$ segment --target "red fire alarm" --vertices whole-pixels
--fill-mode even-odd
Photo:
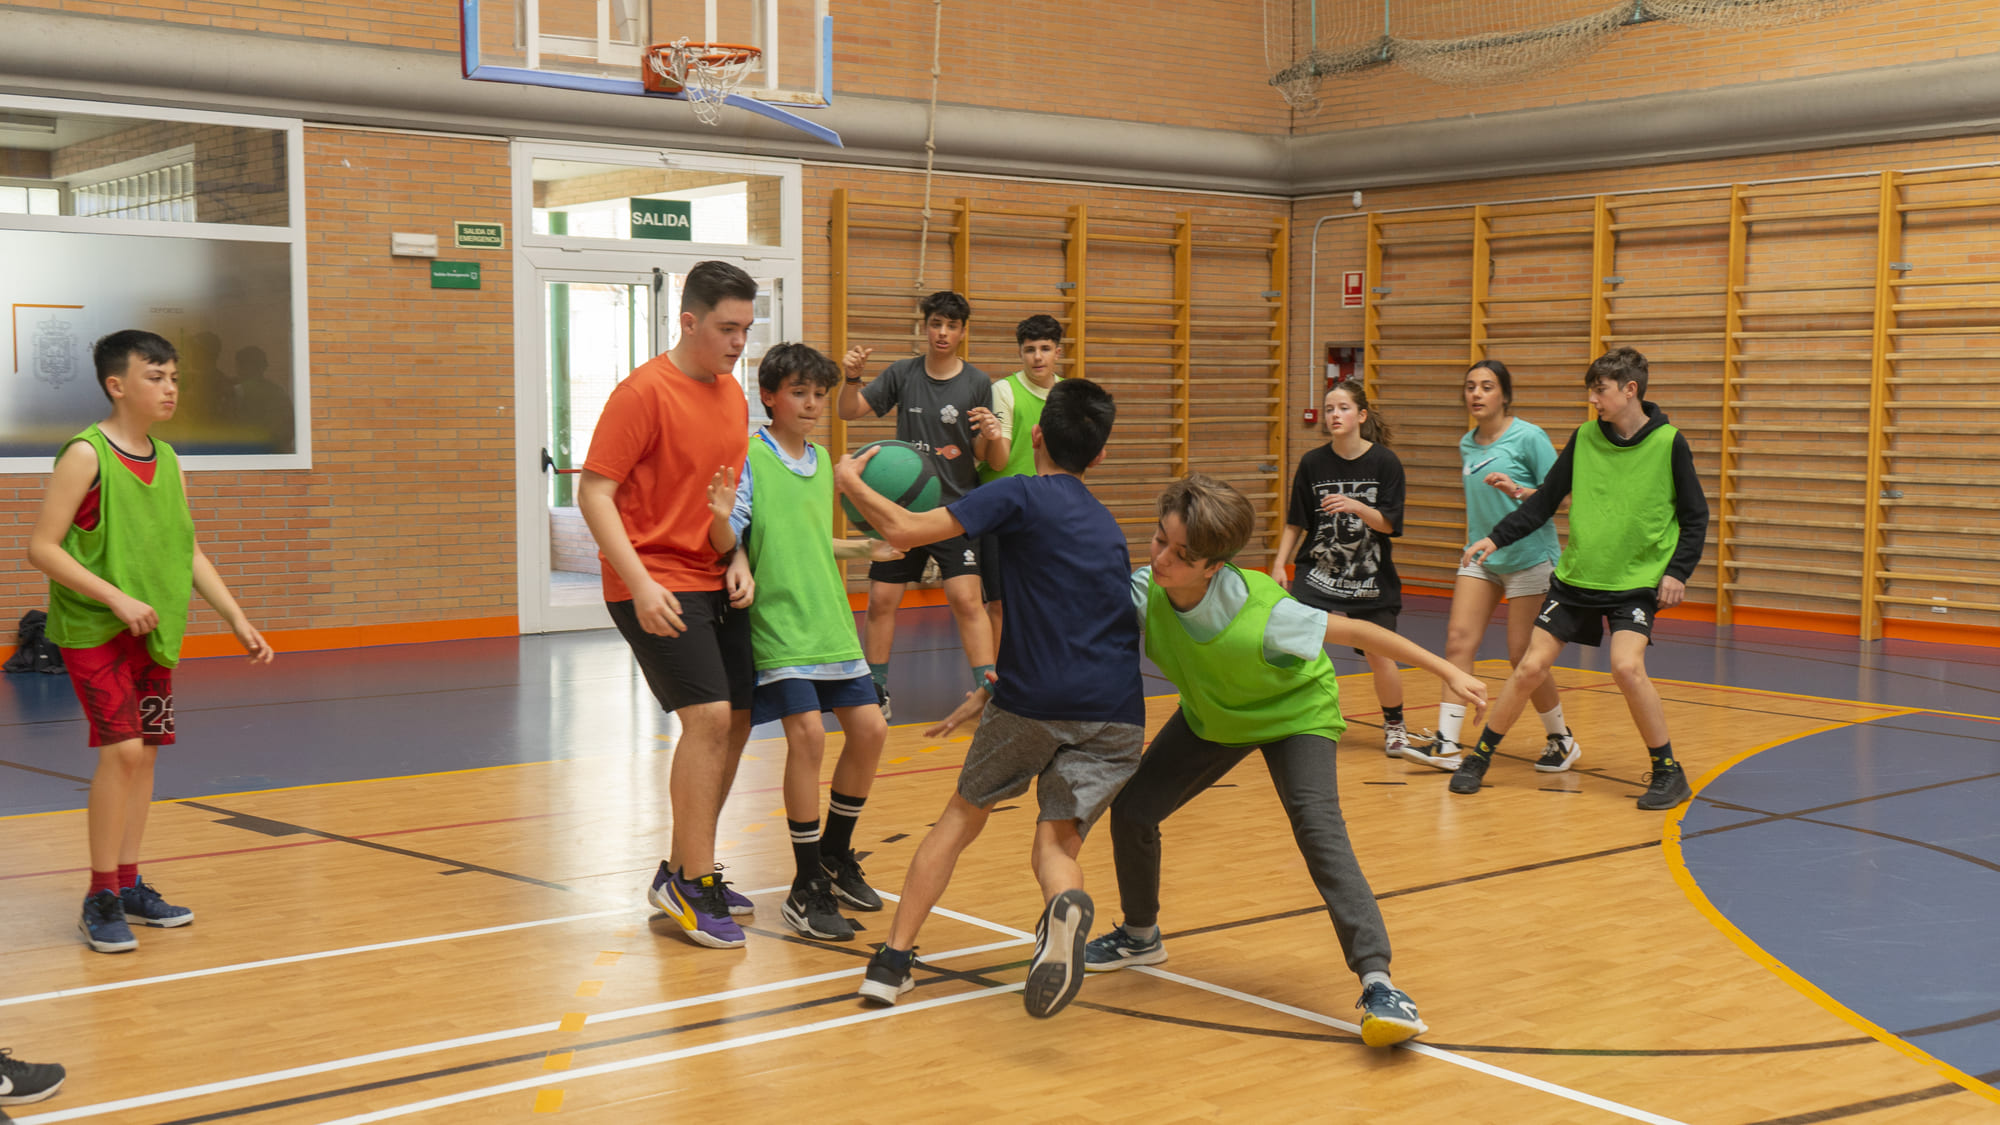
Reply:
[[[1318,412],[1316,408],[1309,406],[1302,411],[1302,420],[1304,424],[1309,426],[1318,424]]]

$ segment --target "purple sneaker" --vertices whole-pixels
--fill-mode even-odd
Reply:
[[[713,948],[740,948],[747,942],[743,931],[730,915],[720,875],[711,873],[691,882],[677,875],[669,875],[664,884],[649,894],[649,899],[682,927],[690,941]]]

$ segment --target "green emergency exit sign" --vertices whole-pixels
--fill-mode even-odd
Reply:
[[[432,261],[431,266],[431,289],[469,289],[476,290],[481,288],[481,268],[478,262]]]
[[[629,205],[632,238],[692,241],[691,218],[691,202],[684,200],[667,200],[647,198],[630,198]]]

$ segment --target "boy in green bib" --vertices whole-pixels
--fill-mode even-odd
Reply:
[[[1389,980],[1390,945],[1379,908],[1349,843],[1338,799],[1334,752],[1344,728],[1336,674],[1323,646],[1353,647],[1431,671],[1449,691],[1484,711],[1484,682],[1380,625],[1318,609],[1294,599],[1272,578],[1228,563],[1253,534],[1257,517],[1248,499],[1225,482],[1197,473],[1177,481],[1160,496],[1150,565],[1131,575],[1131,598],[1143,627],[1145,654],[1180,691],[1180,707],[1155,736],[1134,775],[1110,806],[1110,824],[1124,923],[1087,945],[1086,970],[1100,972],[1166,961],[1158,923],[1162,821],[1222,778],[1254,750],[1261,750],[1309,872],[1330,914],[1348,965],[1361,979],[1362,1038],[1370,1046],[1390,1046],[1427,1030],[1411,1000]]]
[[[854,826],[869,794],[887,731],[849,607],[839,559],[895,560],[903,554],[885,543],[866,539],[830,540],[834,492],[832,460],[810,437],[840,376],[831,359],[804,344],[788,343],[771,348],[758,367],[759,394],[771,421],[750,438],[746,463],[733,490],[720,480],[711,486],[711,547],[727,556],[740,539],[746,550],[737,556],[755,581],[749,615],[756,684],[752,699],[752,724],[781,720],[788,745],[783,791],[797,873],[781,914],[792,929],[809,938],[852,941],[856,927],[839,912],[838,901],[865,912],[882,910],[882,901],[868,884],[851,848]],[[834,713],[846,738],[832,781],[826,829],[821,833],[817,797],[825,740],[822,712]]]
[[[137,872],[159,747],[175,742],[171,672],[178,662],[191,593],[198,592],[221,616],[255,663],[269,663],[274,652],[245,616],[196,540],[181,469],[171,446],[148,435],[151,427],[173,418],[178,399],[178,355],[170,342],[151,332],[128,330],[107,335],[93,347],[97,378],[112,407],[111,415],[65,442],[29,540],[28,560],[50,578],[47,636],[61,648],[99,755],[87,803],[91,882],[78,925],[90,947],[102,953],[136,949],[128,923],[174,928],[193,921],[191,909],[168,904]]]
[[[1572,497],[1568,539],[1526,651],[1494,703],[1487,727],[1450,782],[1452,793],[1477,793],[1499,743],[1566,643],[1598,646],[1607,619],[1611,632],[1610,668],[1651,757],[1649,785],[1636,801],[1639,810],[1669,810],[1692,796],[1685,772],[1673,752],[1663,708],[1643,662],[1656,612],[1679,604],[1704,548],[1708,512],[1702,486],[1687,442],[1658,406],[1644,400],[1649,372],[1644,355],[1622,346],[1595,359],[1583,379],[1598,419],[1578,427],[1539,488],[1466,552],[1461,565],[1471,565],[1524,538],[1551,519],[1565,496]]]
[[[1062,325],[1049,314],[1035,314],[1017,324],[1016,337],[1023,368],[992,385],[992,413],[998,424],[1000,439],[991,449],[1005,452],[998,466],[982,462],[977,469],[982,484],[1007,477],[1035,475],[1034,451],[1028,437],[1040,421],[1049,392],[1059,378],[1062,355]],[[996,649],[1001,635],[1003,599],[1000,576],[1001,559],[998,538],[988,535],[980,543],[981,574],[985,606]]]

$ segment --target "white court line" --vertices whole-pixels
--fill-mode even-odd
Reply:
[[[1,998],[0,1007],[73,997],[292,964],[343,956],[381,951],[633,913],[630,907],[496,926],[220,966],[171,974]]]
[[[579,921],[637,913],[635,907],[627,907],[357,946],[228,965],[144,978],[0,998],[0,1007],[67,998],[332,958],[469,938]],[[742,893],[755,897],[789,890],[789,883]]]
[[[20,1125],[78,1120],[212,1094],[248,1089],[277,1082],[449,1050],[560,1030],[560,1021],[547,1022],[406,1047],[107,1102],[16,1118]],[[859,976],[866,971],[864,966],[591,1015],[584,1022],[589,1026]],[[1015,939],[946,951],[932,959],[943,960],[1017,946],[1022,939]]]
[[[645,1067],[688,1058],[797,1037],[909,1013],[1022,990],[1026,982],[867,1011],[808,1024],[702,1045],[541,1075],[536,1077],[431,1099],[420,1102],[338,1119],[325,1125],[364,1125],[507,1093],[526,1090],[589,1077]],[[42,1118],[21,1118],[22,1125],[30,1125]]]
[[[1415,1053],[1598,1108],[1650,1125],[1685,1125],[1676,1119],[1662,1116],[1413,1041],[1406,1041],[1399,1046]],[[1136,971],[1313,1022],[1358,1034],[1360,1029],[1355,1024],[1272,1000],[1149,966],[1136,966]]]

